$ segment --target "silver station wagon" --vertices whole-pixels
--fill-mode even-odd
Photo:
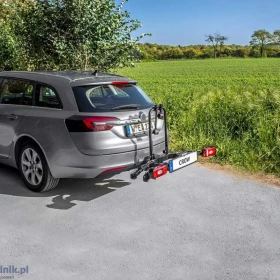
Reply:
[[[60,178],[93,178],[99,176],[110,176],[117,173],[134,168],[149,155],[148,122],[144,123],[127,125],[130,121],[148,116],[149,110],[154,104],[143,90],[133,81],[121,76],[95,72],[0,72],[0,163],[18,168],[24,182],[30,190],[38,192],[46,191],[56,187]],[[158,134],[153,135],[153,149],[155,153],[161,154],[165,148],[164,141],[164,131],[160,130]],[[159,125],[163,125],[163,119]]]
[[[215,146],[198,151],[185,151],[173,153],[168,153],[168,137],[166,121],[166,111],[162,105],[155,105],[143,90],[138,86],[137,82],[121,76],[97,72],[67,72],[0,72],[0,163],[12,166],[18,169],[26,186],[32,191],[39,192],[50,190],[57,186],[60,178],[94,178],[98,176],[110,177],[118,173],[128,170],[135,169],[131,174],[131,179],[135,179],[144,171],[143,180],[155,179],[196,162],[201,153],[205,158],[216,154]]]

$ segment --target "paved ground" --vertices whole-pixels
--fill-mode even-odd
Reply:
[[[255,182],[238,179],[222,173],[197,166],[192,166],[154,182],[144,183],[140,180],[132,184],[129,179],[129,173],[124,173],[106,181],[84,180],[63,180],[58,188],[42,195],[32,193],[25,188],[15,170],[0,165],[0,265],[28,266],[30,273],[20,276],[16,275],[13,279],[55,279],[126,280],[164,279],[168,280],[187,279],[253,279],[280,279],[280,188],[260,184]]]

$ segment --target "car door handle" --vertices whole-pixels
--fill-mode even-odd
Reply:
[[[14,114],[11,114],[7,116],[8,119],[13,120],[17,120],[18,118],[18,116]]]

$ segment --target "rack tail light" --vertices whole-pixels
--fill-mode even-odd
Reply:
[[[151,178],[156,179],[167,174],[168,170],[168,169],[167,165],[163,164],[161,165],[160,165],[155,168],[150,172],[152,176],[150,176]]]
[[[204,148],[203,151],[203,157],[211,157],[216,155],[216,147],[207,147],[209,148]]]

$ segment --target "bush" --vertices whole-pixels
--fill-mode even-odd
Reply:
[[[280,174],[280,142],[279,138],[280,132],[280,91],[275,91],[265,90],[256,92],[242,91],[238,92],[228,89],[221,91],[213,91],[205,93],[201,96],[193,99],[192,96],[183,94],[163,96],[165,105],[168,112],[172,146],[174,150],[188,149],[190,148],[195,149],[209,145],[216,145],[219,151],[215,161],[233,164],[251,170],[261,170]]]

